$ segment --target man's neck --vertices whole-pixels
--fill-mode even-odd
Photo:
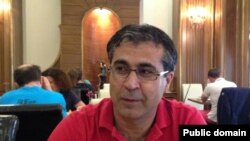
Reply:
[[[118,122],[116,122],[116,127],[119,132],[125,137],[127,141],[143,141],[146,137],[154,121],[154,118],[148,118],[147,120],[143,119],[138,120],[136,121],[132,120],[128,120],[127,117],[125,120],[121,119],[115,119],[120,121]]]
[[[24,85],[27,86],[31,86],[29,87],[33,86],[37,86],[41,87],[41,85],[40,81],[33,81],[28,83]]]

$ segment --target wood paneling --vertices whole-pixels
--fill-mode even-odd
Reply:
[[[63,54],[68,53],[72,54],[79,55],[81,56],[81,52],[79,52],[78,45],[72,46],[72,44],[64,44],[60,47],[62,47],[62,51],[61,51]]]
[[[22,0],[12,0],[12,10],[11,8],[12,14],[12,24],[11,22],[12,28],[11,34],[12,38],[12,53],[13,57],[12,64],[13,68],[17,68],[19,65],[23,64],[23,32],[22,28],[23,26],[22,21],[23,23],[22,16]]]
[[[100,72],[100,62],[104,62],[107,66],[109,66],[109,62],[106,51],[106,46],[108,41],[111,37],[121,26],[120,22],[118,17],[113,13],[110,15],[106,15],[106,16],[105,20],[106,24],[104,24],[104,20],[102,23],[98,23],[101,17],[96,15],[94,11],[96,11],[97,10],[93,10],[88,13],[85,17],[83,23],[83,27],[84,27],[82,31],[83,35],[82,40],[83,38],[83,66],[84,70],[85,78],[91,81],[94,85],[97,90],[97,85],[99,84],[99,80],[98,75]]]
[[[196,0],[189,0],[187,1],[181,1],[180,5],[181,13],[182,18],[180,22],[181,30],[179,33],[179,40],[180,44],[179,55],[179,62],[181,66],[180,74],[183,74],[180,81],[183,83],[205,83],[206,81],[207,70],[212,66],[212,59],[211,61],[212,53],[212,49],[213,29],[213,24],[211,19],[212,17],[207,16],[205,22],[200,24],[195,24],[190,21],[187,13],[188,13],[189,9],[193,7],[198,7],[200,6],[206,9],[208,13],[213,10],[213,1],[207,0],[198,1]]]
[[[11,33],[11,11],[8,9],[2,9],[4,8],[0,9],[0,69],[0,94],[4,92],[5,91],[10,90],[11,86],[11,35],[10,37]],[[10,4],[10,1],[8,0],[4,0],[5,4]]]
[[[22,0],[4,0],[0,1],[5,3],[10,4],[11,8],[9,9],[0,9],[0,94],[1,94],[5,91],[9,90],[14,87],[14,83],[12,79],[13,75],[12,70],[23,63],[23,48],[22,43],[23,45],[22,36]]]
[[[85,11],[81,5],[65,5],[67,4],[63,5],[62,6],[63,11],[61,11],[62,13],[62,15],[79,15],[79,13],[83,13]]]
[[[79,45],[80,42],[81,44],[81,36],[80,36],[76,34],[77,35],[72,34],[68,34],[66,35],[62,35],[61,37],[62,41],[61,42],[62,44],[66,44]]]
[[[89,29],[89,27],[86,29],[81,25],[88,11],[99,6],[105,7],[113,11],[119,18],[121,26],[134,23],[139,23],[139,0],[109,0],[111,1],[103,0],[61,0],[62,16],[62,23],[60,27],[61,31],[61,54],[59,62],[60,62],[60,68],[66,71],[73,67],[78,67],[83,69],[84,76],[92,81],[94,86],[98,86],[98,80],[97,75],[99,72],[99,65],[98,61],[103,60],[108,63],[105,49],[99,48],[105,44],[109,38],[100,36],[96,37],[95,36],[90,30],[89,33],[90,36],[85,36],[86,39],[83,39],[84,33],[86,34],[85,30]],[[86,38],[98,38],[99,42],[91,42],[94,40]],[[102,33],[98,33],[99,36]],[[84,58],[83,60],[79,58]],[[82,41],[85,40],[85,42]]]
[[[216,30],[218,30],[215,35],[215,45],[217,53],[217,57],[218,61],[216,60],[214,61],[214,65],[221,68],[223,72],[225,78],[236,82],[238,86],[245,87],[249,87],[249,79],[248,58],[249,46],[247,40],[247,30],[249,23],[249,14],[248,10],[250,5],[249,1],[235,0],[230,1],[222,0],[217,0],[217,4],[221,5],[220,6],[220,10],[218,7],[215,12],[218,13],[222,13],[220,19],[216,23]]]
[[[64,35],[76,35],[81,36],[81,28],[79,26],[69,25],[64,25],[66,26],[62,26],[60,27],[61,31],[61,34]]]
[[[73,15],[63,15],[62,17],[62,21],[63,25],[73,25],[78,26],[76,25],[80,26],[81,25],[82,17],[81,16]]]
[[[1,67],[0,72],[0,93],[1,95],[4,91],[4,81],[5,83],[4,76],[4,68],[3,70],[4,66],[4,28],[2,14],[0,14],[0,69]]]
[[[217,67],[221,69],[224,77],[229,80],[236,82],[238,86],[245,87],[249,87],[249,69],[248,65],[249,47],[247,39],[247,29],[249,25],[249,1],[245,0],[229,0],[231,1],[223,0],[189,0],[183,1],[179,0],[175,2],[174,13],[177,17],[175,29],[173,30],[179,34],[174,34],[176,44],[177,44],[179,55],[179,62],[177,70],[178,93],[181,93],[180,87],[182,83],[202,83],[205,87],[207,76],[207,72],[210,68]],[[195,5],[201,6],[207,9],[208,13],[204,24],[197,26],[192,26],[192,23],[188,19],[187,13],[188,9]]]

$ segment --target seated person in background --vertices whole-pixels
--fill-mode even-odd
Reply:
[[[73,89],[75,92],[76,93],[80,96],[82,100],[85,104],[89,104],[90,100],[94,97],[94,91],[92,86],[90,82],[88,81],[83,81],[82,78],[82,73],[81,69],[77,68],[73,69],[70,69],[68,72],[69,77],[73,85]]]
[[[184,124],[206,124],[206,123],[200,112],[194,107],[189,106],[181,102],[174,100],[169,100],[163,97],[164,92],[174,77],[174,73],[177,60],[177,52],[173,42],[168,35],[158,28],[150,25],[127,25],[115,33],[107,45],[107,53],[111,65],[109,78],[110,86],[110,92],[111,98],[106,98],[95,105],[90,104],[84,107],[77,112],[72,113],[59,123],[50,136],[48,141],[70,141],[74,140],[91,141],[111,140],[128,141],[161,141],[166,140],[179,141],[179,125]]]
[[[201,99],[203,102],[204,104],[209,98],[210,100],[211,106],[211,110],[209,111],[202,111],[202,113],[204,117],[208,124],[216,124],[217,122],[217,105],[220,94],[222,89],[226,87],[237,87],[237,85],[233,82],[225,80],[222,76],[221,78],[221,73],[219,69],[217,68],[213,68],[208,71],[208,81],[207,79],[208,84],[207,85],[204,89]]]
[[[69,79],[66,73],[63,71],[59,69],[54,68],[50,68],[48,69],[42,73],[42,75],[47,77],[49,81],[53,91],[56,91],[62,94],[66,102],[66,107],[67,111],[73,111],[79,108],[80,108],[85,105],[78,95],[72,90],[72,84],[71,84]]]
[[[51,91],[50,83],[49,82],[46,77],[41,76],[41,71],[39,66],[35,65],[27,64],[25,64],[18,67],[18,68],[14,70],[14,80],[18,86],[18,88],[14,90],[9,91],[3,94],[0,100],[0,104],[60,104],[62,107],[63,111],[63,115],[66,116],[67,112],[66,111],[66,103],[62,95],[59,93]]]

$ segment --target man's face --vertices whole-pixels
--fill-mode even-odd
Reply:
[[[163,54],[163,47],[156,48],[152,42],[145,42],[137,45],[127,42],[129,43],[121,43],[120,47],[116,48],[111,64],[112,68],[110,76],[110,91],[111,97],[113,101],[114,107],[114,115],[127,118],[138,119],[143,117],[145,118],[148,116],[154,116],[159,102],[162,97],[165,90],[168,84],[173,78],[173,72],[168,73],[167,77],[159,76],[153,80],[146,80],[139,76],[135,71],[130,71],[127,77],[121,77],[114,73],[114,69],[118,70],[122,72],[123,68],[128,68],[134,70],[142,70],[139,72],[150,72],[150,70],[154,70],[158,72],[164,71],[161,61]]]

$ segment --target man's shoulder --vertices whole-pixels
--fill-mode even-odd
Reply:
[[[108,124],[111,124],[112,126],[113,120],[112,115],[113,117],[112,103],[110,99],[106,98],[105,98],[97,104],[89,104],[85,106],[76,112],[71,113],[71,116],[73,116],[73,119],[76,120],[82,121],[87,124],[93,126],[100,126]]]
[[[90,104],[87,106],[86,107],[86,108],[88,111],[89,112],[93,111],[102,113],[105,113],[109,111],[112,111],[112,102],[110,98],[106,98],[102,99],[99,103],[95,104]]]
[[[113,111],[112,109],[113,107],[112,102],[110,98],[104,98],[104,99],[99,102],[100,103],[94,104],[89,104],[84,107],[80,110],[84,116],[89,117],[87,116],[91,117],[96,116],[102,116],[100,117],[104,116],[104,117],[110,114],[108,113]]]
[[[218,85],[224,87],[224,86],[227,87],[236,87],[237,86],[235,82],[228,80],[224,79],[226,78],[222,78],[218,81],[214,82],[214,84],[212,85],[217,86]]]
[[[196,108],[187,104],[183,103],[185,102],[174,100],[176,99],[170,100],[163,98],[162,101],[164,104],[165,106],[166,104],[166,108],[169,108],[170,106],[171,110],[177,111],[175,110],[180,111],[196,111]]]
[[[169,121],[167,122],[171,122],[171,121],[176,124],[205,124],[205,122],[200,112],[196,108],[181,101],[173,100],[167,100],[163,98],[163,99],[160,104],[160,109],[158,113],[160,113],[166,117],[163,118]]]
[[[214,81],[216,82],[209,83],[205,86],[208,87],[213,87],[217,85],[218,85],[219,82],[217,81],[218,82]]]
[[[62,94],[59,93],[59,92],[48,90],[44,90],[44,93],[46,93],[52,96],[53,97],[54,96],[55,97],[59,97],[57,96],[62,97],[63,97]]]
[[[226,81],[227,83],[233,87],[233,86],[236,87],[237,86],[235,82],[227,80]]]
[[[40,95],[44,95],[46,97],[52,97],[57,98],[58,97],[63,98],[63,95],[58,92],[50,90],[42,89],[41,89],[39,93]]]
[[[2,96],[0,97],[11,96],[19,93],[19,91],[22,91],[21,88],[17,88],[19,89],[14,89],[6,92],[2,94]]]
[[[204,90],[209,90],[207,89],[211,90],[217,88],[222,86],[220,85],[224,82],[219,81],[221,82],[218,81],[214,81],[216,82],[209,83],[205,86]]]

